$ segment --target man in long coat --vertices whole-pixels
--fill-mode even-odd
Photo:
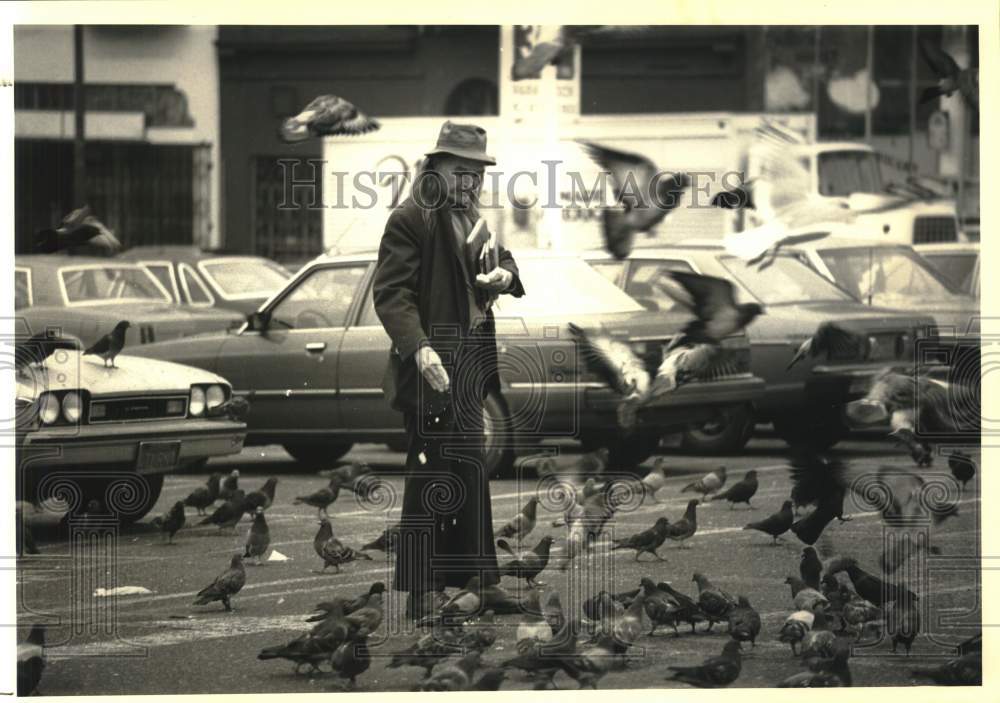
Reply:
[[[488,393],[500,394],[494,320],[490,305],[499,294],[524,295],[516,264],[510,253],[499,246],[497,267],[477,274],[478,251],[468,251],[465,243],[478,218],[478,198],[485,166],[496,161],[486,153],[485,129],[448,122],[443,125],[436,147],[427,157],[407,200],[389,216],[380,246],[373,291],[375,310],[393,343],[384,385],[390,405],[403,413],[408,439],[405,485],[393,588],[410,593],[407,611],[414,618],[421,595],[439,585],[463,587],[474,574],[486,585],[498,583],[489,488],[483,452],[483,401]]]

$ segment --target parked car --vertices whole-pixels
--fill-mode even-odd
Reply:
[[[204,309],[175,304],[166,290],[149,271],[134,263],[114,258],[98,258],[51,254],[15,256],[15,311],[18,317],[25,320],[30,332],[57,327],[64,333],[79,337],[86,347],[112,330],[119,320],[128,320],[131,324],[126,335],[125,346],[135,345],[211,331],[223,330],[243,323],[244,317],[238,312],[219,309]]]
[[[648,309],[671,314],[681,307],[655,282],[671,270],[690,271],[724,278],[735,284],[738,302],[763,303],[766,312],[746,328],[751,344],[751,372],[766,382],[766,392],[755,401],[747,403],[710,422],[695,425],[683,431],[682,444],[687,449],[700,452],[730,452],[741,448],[751,438],[756,422],[772,422],[778,435],[787,441],[807,439],[818,446],[831,446],[847,434],[849,427],[842,414],[842,405],[863,395],[872,375],[889,363],[912,363],[915,335],[934,322],[929,316],[864,306],[791,255],[779,255],[772,265],[761,271],[726,253],[719,243],[686,243],[677,245],[634,249],[627,259],[618,261],[602,250],[584,254],[592,266]],[[797,349],[825,320],[839,320],[879,341],[874,354],[864,357],[860,348],[856,353],[805,360],[789,370],[785,369]]]
[[[754,401],[764,385],[749,372],[749,347],[744,334],[725,340],[735,356],[732,369],[714,380],[689,383],[641,411],[637,431],[624,440],[616,422],[617,395],[583,368],[566,326],[570,320],[585,327],[600,326],[631,341],[654,371],[662,345],[690,318],[685,313],[653,314],[611,284],[578,257],[547,252],[517,252],[516,256],[527,295],[519,299],[502,296],[496,307],[499,363],[503,396],[490,396],[486,403],[487,462],[492,473],[505,472],[512,465],[514,445],[552,437],[577,437],[588,446],[609,446],[618,465],[637,464],[652,454],[665,430],[707,420],[732,407]],[[229,378],[237,394],[254,394],[248,419],[250,444],[280,443],[296,458],[307,463],[331,461],[346,453],[354,442],[400,442],[404,436],[401,415],[390,408],[381,389],[391,343],[374,311],[371,294],[376,252],[320,257],[305,265],[279,294],[250,316],[246,326],[236,335],[219,334],[145,345],[138,354],[200,366]]]
[[[793,252],[818,272],[846,290],[864,304],[904,310],[931,315],[939,328],[941,336],[979,334],[980,305],[976,299],[955,287],[908,244],[875,243],[864,239],[831,236],[794,247]]]
[[[202,250],[193,246],[166,245],[162,246],[138,246],[121,253],[121,258],[139,263],[148,269],[168,291],[174,302],[199,307],[223,307],[237,310],[245,314],[254,311],[274,293],[282,288],[292,274],[277,262],[258,256],[227,254]]]
[[[978,299],[980,298],[980,246],[978,242],[959,242],[955,243],[915,245],[914,249],[925,259],[960,292],[968,294]]]
[[[160,494],[164,475],[183,465],[242,451],[247,426],[223,413],[232,394],[230,384],[216,374],[175,363],[120,354],[116,359],[116,368],[104,367],[101,358],[74,350],[60,350],[43,361],[35,361],[16,371],[16,446],[18,495],[35,503],[47,497],[62,480],[70,479],[77,489],[81,508],[94,498],[105,505],[106,491],[116,480],[139,477],[142,484],[122,493],[118,514],[125,523],[139,519],[153,507]]]

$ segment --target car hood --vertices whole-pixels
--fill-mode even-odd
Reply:
[[[54,353],[44,364],[34,364],[17,377],[17,397],[32,399],[42,392],[73,389],[86,389],[94,396],[104,396],[174,392],[188,393],[191,383],[227,383],[223,378],[211,372],[177,363],[139,357],[128,354],[118,355],[115,359],[116,368],[105,367],[101,358],[95,355],[83,355],[79,350]]]
[[[558,330],[561,337],[567,333],[567,325],[571,322],[587,330],[602,329],[612,335],[632,339],[663,339],[678,333],[691,316],[687,314],[675,312],[656,312],[640,310],[629,312],[575,315],[562,313],[558,316],[521,318],[505,317],[501,314],[496,315],[497,337],[506,335],[529,334],[541,339],[552,339],[551,330]]]

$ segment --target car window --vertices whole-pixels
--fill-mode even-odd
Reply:
[[[978,253],[974,252],[966,252],[962,253],[928,253],[923,255],[934,267],[939,273],[946,277],[956,289],[967,292],[973,289],[973,279]]]
[[[515,252],[520,278],[525,290],[524,297],[501,296],[495,305],[495,314],[499,316],[526,317],[550,317],[568,314],[594,314],[641,311],[643,307],[581,259],[573,257],[528,257],[518,258]]]
[[[174,288],[171,272],[171,266],[167,264],[143,263],[142,265],[146,268],[175,299],[174,302],[182,302],[176,298],[177,292]]]
[[[30,286],[30,272],[26,269],[15,269],[15,310],[30,307],[32,303],[32,298]]]
[[[819,255],[839,285],[857,296],[859,300],[868,304],[890,307],[902,307],[931,300],[956,299],[961,297],[933,272],[929,265],[914,252],[900,247],[853,247],[847,248],[819,250]]]
[[[280,321],[284,326],[296,329],[309,329],[345,326],[348,312],[366,272],[368,264],[316,268],[299,281],[271,310],[271,317]]]
[[[366,300],[363,305],[361,315],[359,321],[359,326],[380,326],[381,322],[375,310],[372,291],[370,286],[365,295]]]
[[[675,300],[668,295],[664,286],[671,283],[666,275],[667,271],[684,271],[693,272],[693,268],[685,260],[660,260],[634,261],[625,288],[626,293],[649,310],[663,311],[683,308]]]
[[[188,300],[191,305],[202,306],[208,306],[214,304],[214,298],[201,279],[201,278],[191,267],[186,264],[180,264],[179,270],[182,286],[186,292]]]
[[[818,273],[792,256],[781,255],[776,257],[772,263],[762,269],[731,256],[720,256],[719,261],[737,282],[765,305],[773,305],[806,302],[840,301],[851,300],[851,296]]]
[[[625,267],[625,262],[620,261],[598,262],[589,262],[594,269],[608,280],[616,285],[620,286],[621,281],[621,277]]]
[[[109,265],[68,266],[60,268],[58,272],[60,284],[64,292],[64,301],[70,305],[94,305],[125,302],[170,302],[170,295],[147,270],[137,265]]]
[[[225,296],[231,299],[269,297],[276,291],[281,289],[290,277],[289,273],[278,264],[264,259],[218,259],[199,262],[199,266],[206,275]]]

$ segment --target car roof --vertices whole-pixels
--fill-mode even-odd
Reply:
[[[95,265],[106,266],[126,266],[130,267],[139,266],[135,261],[113,257],[97,257],[60,254],[28,254],[15,256],[15,266],[29,266],[33,268],[49,268],[54,269],[66,266]]]
[[[328,252],[320,255],[302,265],[302,269],[311,264],[368,262],[376,259],[378,253],[376,249],[365,249],[340,253],[334,253]],[[577,251],[563,251],[544,249],[532,249],[510,249],[511,254],[516,258],[520,257],[533,259],[544,258],[556,259],[565,258],[580,258],[581,252]]]
[[[686,240],[675,244],[658,244],[654,246],[634,247],[626,259],[639,257],[644,255],[649,256],[664,256],[675,255],[679,252],[689,252],[694,251],[717,252],[724,251],[722,244],[716,240]],[[592,249],[579,252],[585,259],[608,258],[613,258],[611,254],[603,249]]]
[[[944,253],[949,252],[957,253],[962,252],[978,253],[980,250],[980,242],[939,242],[937,243],[917,244],[913,247],[919,252],[925,252],[929,253],[940,252]]]

